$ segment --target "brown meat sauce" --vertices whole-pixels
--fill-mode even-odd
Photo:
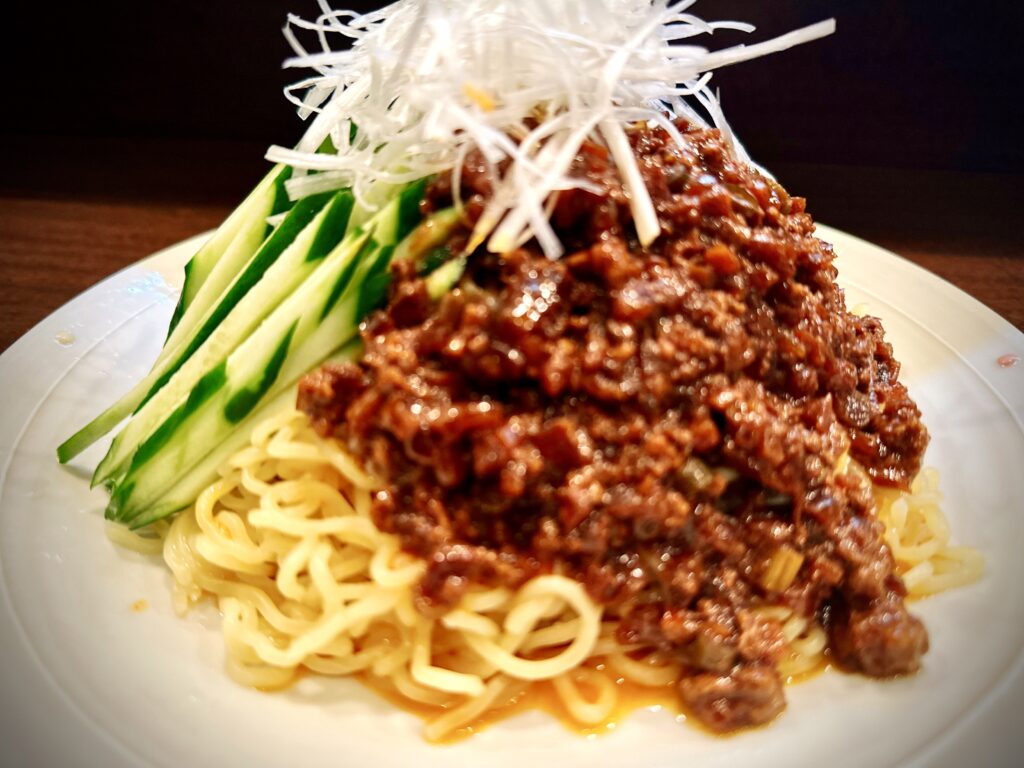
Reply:
[[[878,482],[904,488],[918,471],[928,437],[877,320],[850,315],[835,281],[832,247],[816,238],[803,201],[735,159],[718,131],[681,127],[685,143],[680,147],[661,129],[634,129],[629,135],[664,231],[650,247],[641,248],[632,227],[627,197],[604,148],[588,143],[572,169],[602,192],[561,192],[551,219],[569,255],[551,262],[532,243],[504,256],[476,251],[460,284],[434,305],[411,264],[395,265],[389,304],[364,322],[361,363],[327,366],[302,380],[298,402],[321,434],[338,437],[387,483],[374,499],[374,521],[430,564],[418,591],[418,608],[433,616],[454,605],[471,583],[514,586],[556,567],[580,580],[595,600],[620,617],[620,640],[650,644],[677,654],[688,671],[678,686],[685,705],[713,729],[728,730],[768,721],[785,707],[776,663],[786,646],[777,622],[760,617],[756,606],[780,603],[826,622],[833,656],[847,667],[878,677],[913,672],[927,648],[926,630],[904,607],[904,588],[881,536],[870,491],[834,469],[846,451]],[[492,190],[487,167],[471,157],[461,179],[469,227]],[[439,177],[428,190],[427,211],[451,205],[451,179]],[[800,561],[789,584],[773,577],[773,562],[781,551]],[[469,229],[457,233],[451,249],[462,249]]]

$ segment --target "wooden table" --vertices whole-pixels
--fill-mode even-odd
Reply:
[[[0,181],[0,352],[50,312],[106,276],[159,249],[216,225],[263,173],[262,146],[206,142],[80,140],[61,141],[26,138],[7,143],[13,162]],[[1024,201],[1021,177],[912,170],[814,166],[775,166],[774,171],[792,193],[806,196],[815,218],[897,252],[975,296],[1019,328],[1024,330],[1024,239],[1020,231]]]

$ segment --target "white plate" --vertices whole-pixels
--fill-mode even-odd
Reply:
[[[996,359],[1010,353],[1024,358],[1024,336],[970,297],[899,257],[842,233],[820,228],[841,255],[840,269],[850,305],[862,303],[882,318],[933,437],[926,462],[941,468],[947,511],[958,539],[983,549],[988,569],[982,583],[915,605],[930,631],[933,646],[920,675],[885,683],[830,672],[787,690],[789,709],[770,727],[719,740],[675,722],[667,712],[638,711],[610,735],[584,740],[540,713],[528,713],[454,746],[432,747],[420,741],[418,720],[382,702],[353,681],[307,679],[286,693],[264,694],[235,685],[225,676],[218,618],[211,609],[180,620],[171,610],[168,575],[160,562],[119,550],[103,535],[103,490],[88,491],[87,474],[103,451],[97,445],[69,469],[57,466],[54,446],[143,374],[158,350],[173,303],[181,266],[197,245],[195,239],[163,251],[97,285],[43,321],[0,357],[0,689],[4,704],[0,727],[0,762],[14,765],[315,766],[427,764],[517,766],[556,757],[561,766],[703,765],[840,766],[1015,764],[1024,747],[1024,662],[1024,526],[1019,521],[1024,495],[1024,364],[1002,369]],[[141,613],[131,609],[138,599],[149,604]]]

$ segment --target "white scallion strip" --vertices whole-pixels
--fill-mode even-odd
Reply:
[[[630,206],[638,236],[642,245],[647,246],[655,240],[660,233],[660,226],[654,206],[643,180],[622,125],[616,121],[609,120],[601,122],[600,129],[604,138],[620,172],[625,189],[630,198]]]
[[[591,186],[571,173],[572,161],[586,140],[606,145],[622,180],[641,245],[651,244],[661,232],[656,212],[625,133],[630,123],[651,123],[665,128],[676,142],[684,140],[670,125],[675,117],[721,129],[742,160],[750,159],[731,132],[708,81],[712,70],[778,51],[831,34],[836,25],[831,19],[751,46],[740,45],[713,52],[691,41],[723,29],[752,33],[754,27],[738,21],[704,21],[688,11],[696,0],[491,0],[402,0],[368,14],[332,9],[328,0],[317,0],[322,14],[312,21],[289,16],[284,35],[296,53],[284,65],[311,69],[315,73],[284,89],[302,119],[311,118],[306,133],[295,148],[270,147],[267,158],[297,168],[287,190],[294,197],[350,186],[361,205],[373,203],[372,187],[382,182],[396,184],[438,173],[460,170],[470,149],[478,149],[491,168],[502,168],[493,196],[470,242],[504,253],[533,237],[548,256],[555,259],[564,251],[549,222],[552,192]],[[337,154],[316,151],[330,137]]]

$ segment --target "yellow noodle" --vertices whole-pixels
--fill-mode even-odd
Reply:
[[[428,739],[440,739],[520,695],[534,681],[549,680],[565,711],[583,726],[606,721],[617,709],[616,675],[641,686],[664,687],[678,680],[682,667],[663,654],[638,645],[621,646],[615,637],[618,618],[603,613],[578,582],[557,573],[538,576],[517,589],[471,588],[457,607],[436,619],[427,619],[414,606],[414,588],[425,572],[425,563],[402,552],[398,539],[375,528],[370,516],[372,490],[378,483],[334,443],[317,437],[302,414],[288,409],[255,427],[250,445],[232,455],[194,506],[161,531],[164,558],[175,579],[175,604],[180,610],[212,594],[222,614],[228,673],[243,684],[269,690],[289,684],[303,668],[322,675],[363,674],[382,678],[389,689],[413,703],[438,709],[423,731]],[[971,582],[979,576],[984,563],[977,551],[949,546],[949,530],[941,511],[937,474],[925,470],[909,495],[883,489],[875,494],[887,542],[913,597]],[[781,606],[763,606],[760,615],[778,621],[789,646],[778,668],[783,675],[797,675],[819,666],[828,638],[819,623]],[[152,551],[154,539],[122,536],[119,528],[111,537],[132,547]],[[837,470],[867,477],[848,457]]]
[[[490,680],[481,694],[475,698],[470,699],[428,723],[424,729],[424,736],[431,740],[439,740],[449,733],[479,718],[489,709],[493,707],[503,698],[507,700],[513,697],[525,687],[521,682],[498,675]]]
[[[972,583],[982,576],[985,562],[980,554],[972,548],[951,546],[949,525],[941,511],[942,499],[938,483],[938,472],[932,468],[925,468],[914,481],[909,494],[901,494],[891,490],[882,491],[876,494],[879,520],[885,527],[884,538],[893,553],[900,573],[911,597],[924,597],[938,592]]]
[[[655,687],[667,685],[679,679],[680,665],[667,662],[656,654],[651,654],[640,660],[634,659],[622,652],[615,652],[608,655],[607,660],[612,669],[631,682],[650,687]]]
[[[606,675],[585,666],[553,678],[553,685],[567,711],[575,721],[587,725],[596,725],[608,720],[615,709],[618,698],[615,683]],[[596,691],[596,697],[592,698],[584,696],[579,686],[581,682]]]

